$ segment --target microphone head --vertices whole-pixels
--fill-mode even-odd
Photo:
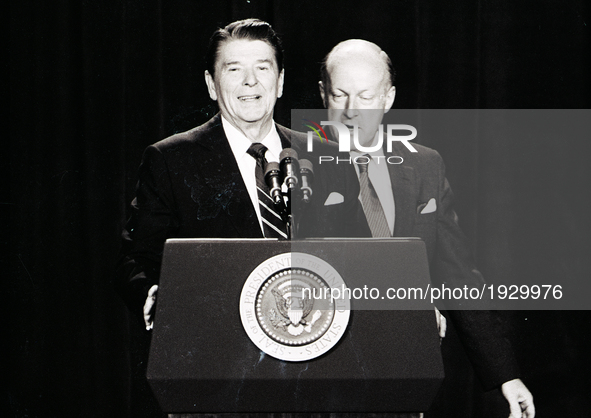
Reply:
[[[298,159],[298,155],[296,151],[290,148],[286,148],[282,150],[279,157],[280,161],[282,161],[286,158],[290,158],[296,160]]]
[[[274,171],[278,173],[280,170],[280,168],[279,163],[275,162],[268,162],[266,165],[264,177],[266,178],[268,174]]]
[[[305,173],[309,175],[314,173],[313,166],[313,164],[307,159],[301,159],[300,161],[299,159],[300,171],[301,172],[306,172],[308,173]]]

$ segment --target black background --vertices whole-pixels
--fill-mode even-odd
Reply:
[[[583,1],[528,0],[517,2],[495,0],[430,2],[424,1],[208,1],[60,1],[48,2],[10,1],[10,161],[2,165],[11,188],[2,205],[7,222],[2,259],[9,264],[8,287],[9,402],[12,415],[20,417],[127,416],[142,409],[129,403],[137,388],[131,372],[136,369],[126,311],[111,287],[120,234],[135,187],[137,169],[144,147],[170,134],[201,124],[216,112],[203,83],[205,46],[214,29],[239,18],[256,17],[269,21],[283,37],[286,54],[286,88],[276,108],[276,121],[289,126],[290,108],[322,107],[317,89],[319,60],[340,40],[359,37],[378,43],[391,57],[398,72],[396,108],[503,108],[564,109],[589,107],[589,5]],[[517,142],[511,140],[451,142],[428,137],[424,143],[440,151],[446,163],[462,225],[473,244],[479,266],[490,283],[519,282],[521,276],[544,284],[559,284],[565,276],[587,281],[591,276],[589,134],[541,142],[528,136]],[[590,408],[590,316],[588,312],[507,312],[526,382],[534,394],[539,417],[585,416]],[[472,378],[455,381],[454,372],[450,374],[449,393],[432,416],[493,416],[499,394],[484,394]],[[468,368],[459,355],[455,371]],[[154,409],[148,400],[144,410]]]

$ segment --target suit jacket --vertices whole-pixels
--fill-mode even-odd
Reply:
[[[468,240],[458,225],[458,218],[453,207],[453,194],[445,175],[445,167],[442,159],[436,151],[418,144],[412,144],[419,152],[411,153],[402,143],[394,142],[391,154],[385,152],[386,157],[396,156],[403,157],[403,164],[387,164],[395,201],[395,218],[394,237],[420,237],[426,244],[432,282],[436,285],[444,284],[448,287],[481,287],[485,282],[475,265]],[[451,317],[469,357],[484,387],[490,389],[518,376],[519,372],[510,343],[506,335],[506,330],[497,314],[489,310],[465,310],[453,309],[464,307],[465,302],[458,301],[453,304],[445,304],[450,310],[446,313]],[[364,216],[362,212],[359,221],[360,227],[358,234],[362,236],[372,236]],[[433,198],[436,208],[428,213],[421,213]]]
[[[122,246],[118,267],[118,289],[132,310],[140,313],[150,287],[158,283],[163,246],[167,238],[254,238],[263,237],[254,207],[223,129],[220,116],[217,115],[205,124],[183,133],[179,133],[150,146],[145,150],[140,168],[136,196],[131,205],[131,216],[122,234]],[[359,205],[354,185],[358,179],[342,166],[324,165],[315,167],[312,202],[292,210],[300,226],[299,231],[306,236],[351,236],[356,225],[355,218]],[[301,158],[306,157],[304,135],[276,125],[283,148],[291,147],[296,150]],[[313,145],[315,151],[330,155],[337,153],[337,146],[318,142]],[[343,196],[343,203],[324,207],[324,203],[328,195],[334,192]]]

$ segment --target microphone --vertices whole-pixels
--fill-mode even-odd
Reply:
[[[303,203],[309,203],[311,197],[313,192],[311,187],[314,179],[313,164],[309,160],[305,159],[299,160],[301,181],[301,190],[303,194],[302,199]]]
[[[280,205],[282,203],[282,199],[281,188],[282,184],[281,173],[279,163],[275,162],[270,162],[266,165],[264,178],[266,183],[269,188],[269,192],[271,197],[276,205]]]
[[[298,179],[297,175],[299,171],[298,155],[296,151],[290,148],[286,148],[281,151],[280,156],[280,167],[282,172],[284,176],[284,180],[287,186],[290,191],[294,189],[298,183]]]

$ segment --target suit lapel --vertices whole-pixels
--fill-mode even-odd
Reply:
[[[403,164],[397,165],[390,165],[389,163],[388,167],[394,195],[395,207],[395,218],[394,237],[406,237],[411,236],[413,230],[415,217],[416,205],[415,173],[413,167],[408,167]]]
[[[275,124],[281,143],[282,147],[282,149],[289,148],[291,147],[291,135],[289,130],[282,126],[278,124]]]
[[[207,149],[200,161],[199,171],[206,185],[211,189],[208,195],[216,201],[211,203],[221,208],[222,213],[217,216],[227,216],[236,230],[236,237],[262,237],[258,219],[238,166],[222,126],[221,119],[218,114],[212,120],[206,135],[200,136],[199,143]]]

